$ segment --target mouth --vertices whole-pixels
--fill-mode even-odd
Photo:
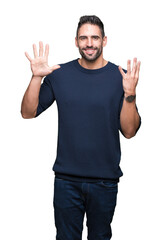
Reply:
[[[89,55],[91,55],[95,53],[96,49],[84,49],[84,52]]]

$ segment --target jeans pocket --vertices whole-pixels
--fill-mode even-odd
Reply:
[[[56,177],[55,176],[55,180],[63,181],[64,179]]]
[[[104,181],[99,182],[102,183],[100,184],[108,188],[117,188],[118,187],[118,183],[114,183],[116,182],[112,183],[114,182]]]

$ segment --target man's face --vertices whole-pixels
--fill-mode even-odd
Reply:
[[[98,25],[94,25],[90,24],[86,23],[88,24],[83,24],[80,28],[78,34],[78,38],[75,39],[76,46],[79,48],[79,51],[82,57],[83,58],[88,61],[90,61],[92,62],[99,58],[102,53],[104,45],[105,47],[107,40],[107,38],[106,37],[102,38],[101,30],[100,29]]]

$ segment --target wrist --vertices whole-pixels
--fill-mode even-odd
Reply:
[[[130,92],[124,92],[124,97],[127,98],[129,96],[135,96],[136,94],[136,92],[134,91]]]
[[[129,103],[135,103],[136,95],[135,93],[134,95],[130,95],[126,96],[128,95],[124,96],[125,101]]]
[[[38,76],[32,75],[32,80],[40,81],[44,78],[42,76]]]

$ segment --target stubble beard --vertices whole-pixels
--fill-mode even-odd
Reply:
[[[79,46],[79,51],[83,59],[84,59],[89,62],[93,62],[99,58],[102,53],[103,49],[102,45],[100,48],[97,48],[89,47],[81,49]],[[86,55],[83,50],[85,50],[86,49],[93,49],[97,50],[95,55],[92,57],[91,56],[93,55],[89,54],[89,56]]]

